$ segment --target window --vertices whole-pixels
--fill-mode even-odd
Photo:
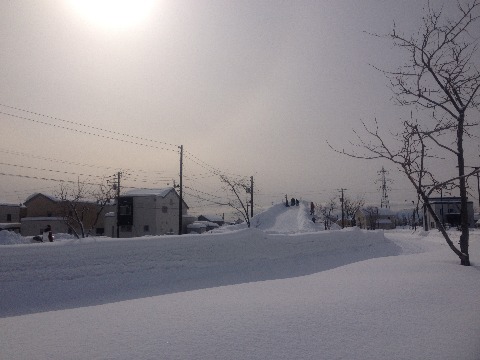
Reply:
[[[119,209],[119,214],[122,215],[131,215],[131,207],[128,205],[123,205],[125,206],[120,206]]]
[[[171,197],[170,201],[170,205],[173,205],[173,199]]]
[[[163,206],[162,209],[162,213],[168,213],[168,207],[167,206]]]
[[[12,220],[12,215],[11,214],[7,214],[7,222],[11,222]]]
[[[149,229],[149,225],[144,225],[144,232],[149,232],[150,230]]]

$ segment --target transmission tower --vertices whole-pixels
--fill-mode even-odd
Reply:
[[[382,169],[377,173],[380,175],[380,179],[375,182],[380,182],[381,184],[380,189],[382,193],[381,204],[381,208],[390,208],[389,204],[388,191],[392,189],[386,184],[393,181],[387,178],[388,173],[387,169],[386,171],[382,165]]]

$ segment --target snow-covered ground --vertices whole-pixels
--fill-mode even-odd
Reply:
[[[473,266],[464,268],[436,231],[428,233],[401,230],[385,232],[353,230],[322,231],[323,225],[311,222],[306,204],[298,206],[287,208],[280,204],[253,218],[251,230],[241,225],[222,228],[211,234],[122,239],[92,238],[77,240],[58,236],[54,243],[31,244],[29,240],[4,232],[0,233],[0,243],[16,243],[0,247],[0,359],[436,359],[480,359],[480,233],[475,231],[471,235],[471,254]]]

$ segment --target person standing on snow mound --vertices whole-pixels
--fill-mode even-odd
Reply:
[[[313,202],[311,202],[310,207],[310,215],[314,215],[315,213],[315,206]]]
[[[47,225],[47,226],[43,233],[43,242],[46,242],[48,238],[49,243],[50,242],[53,242],[53,235],[52,230],[50,225]]]

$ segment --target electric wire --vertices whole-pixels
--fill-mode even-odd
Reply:
[[[177,147],[177,145],[161,141],[154,140],[123,133],[101,128],[88,125],[77,122],[67,120],[56,117],[35,112],[20,108],[11,106],[4,104],[0,103],[0,106],[34,115],[48,118],[54,120],[60,121],[61,122],[83,127],[105,132],[113,134],[127,137],[139,140],[151,142],[161,144],[167,145],[168,146]]]
[[[176,152],[176,150],[168,149],[164,147],[156,146],[128,140],[126,140],[109,136],[98,134],[91,132],[71,128],[64,126],[48,123],[40,120],[34,119],[29,118],[4,112],[0,111],[0,115],[1,114],[9,116],[16,118],[25,120],[61,129],[83,134],[85,135],[89,135],[111,140],[127,143],[140,146],[173,152]]]

